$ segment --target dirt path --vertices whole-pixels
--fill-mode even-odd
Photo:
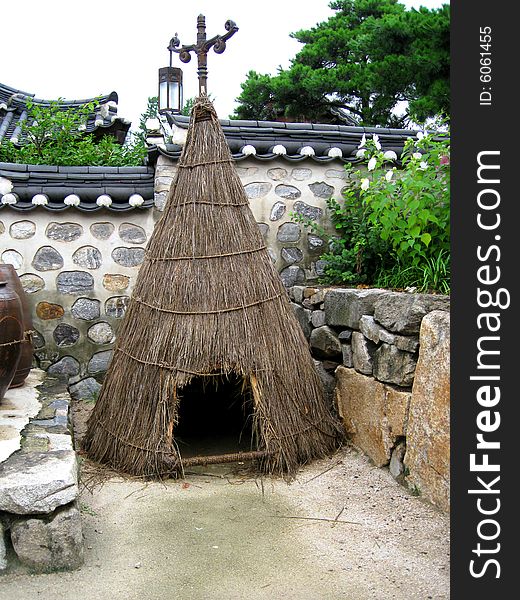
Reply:
[[[0,579],[0,599],[39,600],[293,600],[406,600],[449,599],[449,519],[398,485],[385,470],[374,468],[366,458],[347,448],[331,459],[318,461],[304,468],[290,485],[281,480],[248,478],[244,471],[229,474],[230,466],[208,467],[180,482],[150,483],[113,478],[81,492],[86,550],[85,566],[77,572],[34,575],[11,574]]]

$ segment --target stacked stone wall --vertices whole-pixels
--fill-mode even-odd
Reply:
[[[368,455],[378,467],[388,466],[394,477],[444,510],[449,510],[449,298],[445,296],[396,292],[380,289],[347,289],[294,286],[289,291],[295,313],[307,339],[327,390],[334,393],[337,408],[351,442]]]
[[[32,370],[24,387],[8,390],[0,406],[0,423],[5,434],[0,437],[0,574],[20,567],[37,573],[80,568],[83,562],[84,547],[79,498],[78,463],[73,445],[70,417],[70,397],[63,382],[49,376],[40,370]]]

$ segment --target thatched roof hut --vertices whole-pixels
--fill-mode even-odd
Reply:
[[[182,475],[185,465],[252,458],[267,472],[294,473],[297,467],[313,458],[324,456],[339,445],[341,430],[325,397],[308,346],[291,308],[287,293],[272,263],[245,194],[213,106],[205,95],[194,104],[186,144],[164,213],[153,232],[118,338],[113,358],[89,423],[84,445],[90,457],[129,474],[150,476]],[[224,426],[230,419],[217,417],[232,405],[231,396],[243,412],[242,438],[247,435],[248,452],[239,450],[216,457],[186,456],[182,444],[184,418],[195,420],[191,430],[196,432],[206,419],[206,431]]]

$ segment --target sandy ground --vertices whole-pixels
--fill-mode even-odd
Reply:
[[[282,600],[406,600],[449,599],[449,518],[398,485],[386,470],[373,467],[365,456],[345,447],[333,457],[305,466],[290,485],[280,479],[254,477],[242,468],[228,466],[203,467],[183,480],[154,483],[117,478],[92,479],[92,467],[84,467],[81,506],[84,519],[85,564],[78,572],[35,575],[13,573],[0,578],[0,600],[213,600],[257,599]]]

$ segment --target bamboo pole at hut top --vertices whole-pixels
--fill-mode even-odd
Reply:
[[[271,260],[249,205],[212,102],[204,95],[198,98],[193,107],[187,139],[163,214],[150,238],[125,317],[119,329],[114,355],[88,425],[84,446],[91,458],[130,474],[141,475],[182,474],[182,459],[175,438],[180,402],[197,401],[183,395],[183,390],[195,378],[238,375],[253,396],[253,436],[260,467],[266,472],[293,473],[300,464],[329,453],[341,440],[340,426],[327,402],[306,341],[290,305],[288,295]]]

